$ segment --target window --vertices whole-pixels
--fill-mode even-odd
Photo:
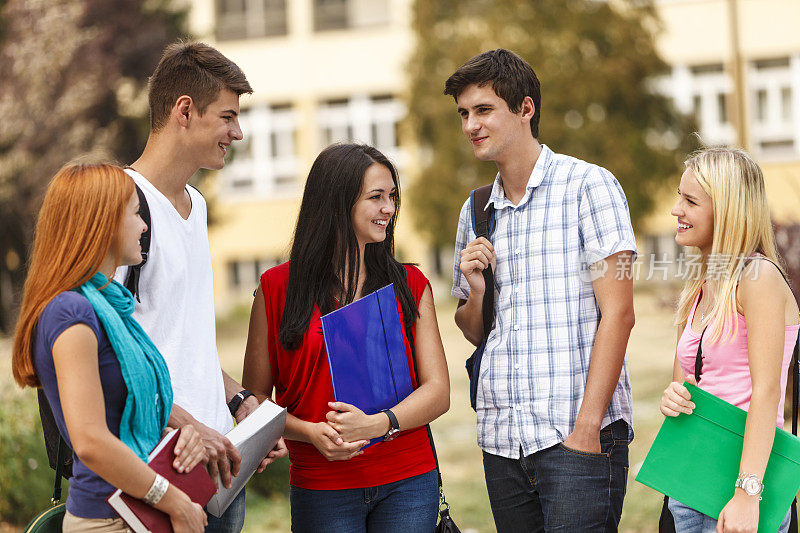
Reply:
[[[228,40],[287,35],[287,17],[286,0],[216,0],[216,35],[218,40]]]
[[[292,107],[288,105],[276,105],[271,107],[270,114],[269,152],[272,163],[272,174],[271,178],[277,188],[284,188],[295,183],[297,178],[296,145],[296,134],[295,117]]]
[[[792,121],[792,115],[793,111],[792,106],[792,87],[783,87],[781,90],[781,115],[782,121],[787,123]]]
[[[767,155],[781,158],[800,155],[800,130],[797,121],[799,87],[797,73],[800,68],[800,54],[792,57],[764,58],[748,62],[745,69],[747,93],[741,96],[745,100],[743,120],[747,120],[752,150],[758,158]],[[732,100],[735,88],[731,74],[721,63],[694,65],[674,65],[670,75],[658,79],[656,85],[662,94],[673,98],[677,109],[685,113],[694,113],[698,124],[703,142],[709,145],[730,145],[736,142],[736,132],[733,121],[735,108]]]
[[[758,122],[765,122],[767,119],[767,91],[763,89],[756,91],[756,118]]]
[[[698,94],[693,96],[693,112],[697,121],[698,125],[702,128],[701,120],[702,118],[702,96]]]
[[[726,144],[732,141],[735,135],[730,122],[728,110],[729,94],[732,89],[732,85],[721,63],[714,63],[681,68],[679,72],[673,72],[673,79],[678,83],[672,87],[676,99],[686,102],[683,106],[684,110],[693,112],[701,133],[704,142],[711,144]]]
[[[761,155],[767,157],[785,157],[794,155],[795,151],[795,146],[794,141],[790,139],[791,140],[777,141],[767,141],[761,142],[759,146],[761,151]]]
[[[399,136],[398,136],[399,124],[406,112],[405,105],[392,95],[380,95],[370,96],[361,95],[346,99],[328,100],[320,104],[319,110],[320,142],[322,148],[334,142],[363,142],[376,147],[388,157],[393,158],[398,157]]]
[[[791,59],[787,57],[755,60],[750,66],[748,84],[752,91],[751,103],[753,109],[752,140],[758,157],[768,157],[783,158],[797,156],[800,140],[797,136],[797,125],[794,120],[794,103],[796,82]]]
[[[263,197],[284,191],[293,191],[298,182],[297,176],[299,168],[296,152],[297,118],[292,104],[284,104],[261,106],[243,111],[240,115],[240,122],[244,136],[244,140],[232,143],[233,151],[231,159],[222,172],[223,180],[223,191],[233,196],[251,197],[254,193]]]
[[[386,25],[389,21],[389,0],[314,0],[313,4],[314,12],[314,30],[319,31]]]
[[[692,75],[699,76],[713,74],[723,73],[724,69],[722,63],[715,63],[713,64],[695,65],[690,68]]]
[[[719,124],[726,124],[729,122],[728,118],[727,99],[727,95],[723,93],[717,94],[717,101]]]
[[[755,61],[754,65],[756,69],[761,71],[773,69],[784,69],[789,67],[790,63],[790,59],[788,57],[779,58],[765,59]]]
[[[245,258],[235,259],[228,262],[228,266],[229,284],[231,289],[238,290],[253,291],[258,285],[262,273],[268,269],[273,267],[283,262],[283,258],[278,257],[270,259],[264,258]]]

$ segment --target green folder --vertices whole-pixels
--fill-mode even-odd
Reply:
[[[636,480],[706,515],[717,518],[734,493],[734,485],[739,473],[746,417],[746,412],[693,385],[684,382],[696,406],[691,415],[681,414],[676,417],[666,417],[637,475]],[[759,510],[759,532],[776,532],[800,487],[800,439],[781,429],[776,428],[774,442],[764,478],[764,488]]]

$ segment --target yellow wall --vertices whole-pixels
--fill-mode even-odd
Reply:
[[[259,104],[291,103],[300,118],[296,138],[296,148],[299,158],[298,182],[295,189],[272,198],[232,199],[217,195],[218,222],[209,232],[215,281],[215,294],[218,310],[223,313],[233,305],[246,301],[251,290],[231,291],[228,264],[233,259],[287,257],[305,177],[321,147],[315,116],[319,102],[327,99],[348,97],[354,94],[390,94],[400,97],[407,89],[405,62],[414,44],[409,20],[411,0],[389,0],[389,23],[382,26],[313,32],[312,0],[287,0],[288,36],[215,42],[213,36],[214,12],[213,0],[192,0],[189,23],[194,34],[213,45],[242,68],[255,92],[241,99],[242,109]],[[413,228],[411,213],[406,204],[397,229],[396,247],[405,260],[421,263],[424,270],[430,271],[426,245]],[[402,186],[406,189],[415,165],[409,156],[400,169]],[[409,155],[414,151],[407,143],[401,147]],[[401,142],[408,140],[408,135],[402,135]],[[220,190],[212,184],[211,190]]]
[[[767,162],[760,165],[764,174],[768,200],[774,222],[782,224],[789,224],[800,223],[800,162]],[[674,233],[677,229],[676,218],[669,214],[677,198],[677,189],[683,169],[679,167],[670,181],[668,191],[661,194],[651,215],[646,218],[640,228],[640,233],[656,235]]]
[[[730,40],[728,10],[728,0],[656,0],[656,6],[663,23],[663,31],[657,39],[657,46],[663,58],[670,64],[680,63],[698,65],[730,59]],[[800,51],[800,33],[797,28],[800,23],[800,3],[796,0],[738,0],[738,13],[740,33],[740,47],[745,58],[765,58],[786,56],[787,51]]]

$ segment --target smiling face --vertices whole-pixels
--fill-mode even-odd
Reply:
[[[682,175],[678,191],[679,199],[671,211],[672,216],[677,217],[678,227],[675,239],[678,244],[684,246],[693,246],[699,248],[704,255],[710,255],[713,243],[714,221],[714,215],[712,199],[699,184],[693,172],[688,169]]]
[[[513,113],[503,99],[496,94],[490,84],[479,86],[473,83],[463,90],[457,97],[458,110],[462,120],[462,131],[473,146],[475,157],[480,160],[502,162],[509,157],[513,157],[514,149],[532,138],[530,123],[534,111],[532,99],[526,96],[519,113]]]
[[[115,242],[117,249],[115,250],[116,256],[119,266],[124,265],[134,265],[139,264],[142,260],[142,253],[140,242],[140,237],[146,231],[147,226],[139,214],[139,200],[135,190],[125,206],[116,237]]]
[[[387,226],[395,211],[396,186],[391,173],[387,167],[378,163],[373,163],[367,169],[364,174],[360,193],[351,210],[351,222],[359,247],[363,250],[365,244],[384,241],[386,237]]]
[[[217,170],[223,168],[225,163],[224,158],[231,143],[235,140],[241,140],[243,136],[238,120],[239,108],[239,96],[231,90],[222,89],[216,100],[207,106],[201,115],[194,109],[194,116],[189,115],[191,120],[189,130],[190,136],[188,149],[192,151],[197,159],[196,163],[199,168],[213,169]]]

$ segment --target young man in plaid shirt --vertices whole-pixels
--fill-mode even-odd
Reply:
[[[496,527],[499,532],[540,531],[616,531],[621,514],[628,469],[628,445],[632,437],[632,399],[624,351],[634,322],[631,269],[637,251],[625,196],[616,178],[606,169],[554,152],[539,142],[540,84],[532,68],[516,54],[503,49],[486,52],[469,60],[446,81],[444,93],[455,98],[464,132],[479,160],[496,162],[498,171],[488,203],[494,207],[495,226],[489,240],[476,237],[472,225],[472,205],[468,198],[461,211],[456,240],[453,295],[460,300],[455,320],[465,337],[477,346],[484,337],[481,309],[485,290],[495,290],[494,326],[488,335],[477,384],[478,443],[483,451],[485,477]],[[495,272],[495,287],[486,289],[482,272],[491,263]]]

